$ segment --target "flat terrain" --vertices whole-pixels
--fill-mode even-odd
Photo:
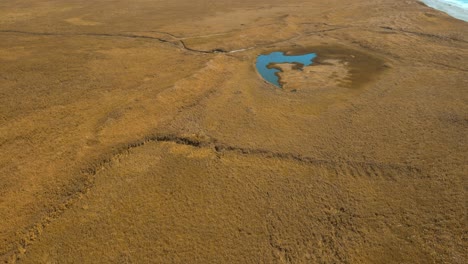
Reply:
[[[467,233],[468,24],[415,1],[403,0],[281,0],[192,1],[182,0],[118,0],[96,1],[74,0],[6,0],[0,2],[0,261],[11,263],[467,263],[468,256]],[[283,90],[264,82],[255,69],[256,56],[274,51],[318,53],[316,63],[300,70],[290,65],[280,65]]]

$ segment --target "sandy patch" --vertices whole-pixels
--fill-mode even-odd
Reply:
[[[302,68],[298,67],[294,64],[276,64],[283,71],[279,73],[281,79],[280,80],[283,84],[283,89],[287,90],[310,89],[317,89],[325,87],[336,86],[341,85],[339,84],[349,82],[349,74],[348,63],[335,59],[327,59],[322,64],[307,66]]]
[[[31,52],[24,49],[25,48],[17,47],[19,48],[14,47],[16,48],[0,49],[0,60],[4,60],[11,61],[19,59],[24,57],[30,55]]]
[[[87,20],[83,19],[79,17],[73,17],[75,18],[71,18],[64,20],[67,22],[73,25],[86,26],[93,26],[100,25],[103,23]]]

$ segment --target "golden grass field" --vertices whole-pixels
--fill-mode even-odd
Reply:
[[[467,231],[468,24],[411,0],[282,0],[190,0],[118,0],[96,1],[74,0],[5,0],[0,2],[0,261],[10,263],[467,263]],[[289,65],[280,65],[283,90],[264,82],[255,69],[256,56],[273,51],[318,53],[317,62],[300,72]]]

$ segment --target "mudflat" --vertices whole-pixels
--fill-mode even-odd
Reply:
[[[0,2],[0,260],[6,263],[466,263],[467,255],[466,199],[468,104],[468,24],[415,1],[314,0],[162,1],[7,0]],[[283,90],[264,81],[254,68],[257,56],[277,51],[288,54],[317,53],[312,65],[299,68],[287,64],[278,65]]]

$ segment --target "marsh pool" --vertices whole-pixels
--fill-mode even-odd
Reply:
[[[313,59],[317,57],[316,53],[311,53],[300,55],[287,55],[283,52],[273,52],[266,55],[260,55],[257,57],[256,66],[257,70],[262,77],[267,81],[273,84],[278,87],[281,87],[277,73],[281,71],[281,70],[272,67],[273,64],[286,63],[290,63],[301,64],[305,66],[309,66],[313,63]]]

